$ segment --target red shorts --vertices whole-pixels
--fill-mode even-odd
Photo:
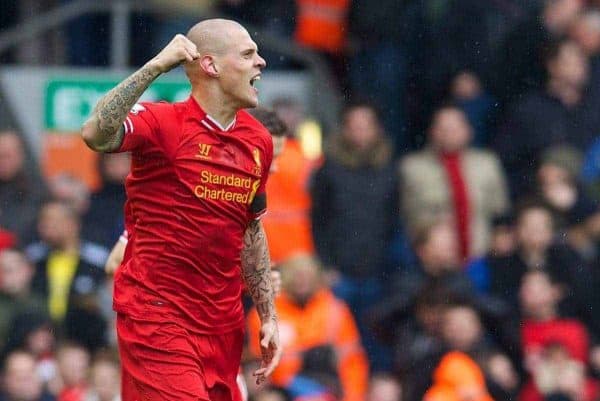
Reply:
[[[119,314],[117,318],[117,330],[122,369],[122,401],[241,401],[241,394],[236,382],[236,378],[240,365],[244,334],[242,329],[220,335],[203,335],[192,333],[173,323],[158,323],[135,320],[126,315]]]

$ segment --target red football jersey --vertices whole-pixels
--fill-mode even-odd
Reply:
[[[135,106],[126,118],[124,139],[119,151],[132,151],[132,170],[126,181],[128,200],[126,213],[129,224],[128,256],[115,275],[114,309],[138,319],[176,322],[191,330],[201,333],[214,334],[243,327],[244,319],[241,298],[242,283],[240,261],[244,233],[250,221],[260,217],[266,210],[265,186],[272,159],[273,146],[270,133],[246,111],[239,111],[230,127],[223,128],[202,110],[192,96],[187,101],[179,103],[142,103]]]

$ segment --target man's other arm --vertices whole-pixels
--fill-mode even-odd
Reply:
[[[257,379],[257,383],[264,381],[272,372],[280,361],[282,351],[279,341],[276,310],[274,304],[274,293],[271,279],[270,260],[268,247],[265,232],[259,220],[253,220],[245,231],[243,249],[241,255],[242,274],[248,291],[252,298],[261,321],[260,338],[260,343],[262,355],[262,365],[254,374]]]
[[[138,70],[115,87],[99,100],[90,117],[83,126],[81,134],[83,139],[90,148],[99,152],[110,152],[119,149],[123,140],[124,132],[123,124],[130,110],[153,81],[161,74],[167,72],[184,61],[191,62],[199,57],[196,46],[183,35],[176,35],[174,39],[155,57]]]
[[[113,275],[122,262],[123,260],[127,244],[124,240],[119,239],[113,247],[105,264],[105,272],[110,275]]]

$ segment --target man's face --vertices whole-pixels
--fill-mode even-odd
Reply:
[[[42,240],[46,242],[51,246],[56,247],[62,246],[67,239],[74,235],[78,229],[78,224],[75,218],[70,215],[63,205],[56,203],[50,203],[45,205],[41,211],[38,223],[38,232]]]
[[[550,78],[576,87],[582,87],[587,83],[589,72],[588,60],[580,47],[574,42],[569,42],[562,45],[557,57],[553,60],[549,61],[548,66],[548,70]]]
[[[12,179],[21,171],[24,161],[24,153],[22,145],[16,134],[12,133],[0,133],[0,181],[8,181]]]
[[[482,330],[480,318],[475,310],[469,307],[457,306],[449,309],[444,313],[442,327],[442,334],[445,341],[452,347],[460,350],[467,351],[480,339]]]
[[[367,107],[357,107],[347,113],[344,123],[343,132],[345,138],[357,149],[367,149],[376,141],[380,134],[381,128],[374,111]]]
[[[437,112],[430,130],[430,140],[433,147],[443,152],[454,152],[459,151],[467,147],[471,139],[472,134],[470,125],[466,118],[465,114],[461,110],[453,108],[447,108]]]
[[[258,53],[257,45],[250,37],[247,31],[242,29],[233,29],[230,33],[230,40],[225,51],[222,55],[215,56],[215,64],[218,70],[221,87],[232,103],[239,108],[249,108],[258,106],[258,90],[254,85],[256,81],[260,79],[261,70],[266,66],[266,62]]]
[[[580,0],[556,0],[548,2],[543,11],[543,20],[545,27],[555,34],[558,35],[562,34],[576,17],[583,7],[583,2]]]
[[[586,54],[592,56],[596,54],[600,51],[600,14],[595,13],[590,15],[586,15],[580,18],[574,23],[572,25],[570,29],[569,35],[579,44]]]
[[[58,353],[57,362],[60,373],[66,385],[71,386],[79,384],[85,381],[88,375],[90,359],[90,355],[85,349],[77,347],[69,347]]]
[[[525,250],[529,252],[544,252],[550,245],[552,241],[553,233],[552,217],[547,210],[540,208],[533,208],[523,212],[519,219],[517,226],[517,239],[520,246]]]
[[[455,232],[449,224],[441,224],[432,229],[428,240],[419,248],[417,252],[424,269],[430,274],[435,275],[442,273],[446,269],[455,267],[460,265],[460,257],[458,253],[458,242]]]
[[[4,388],[10,400],[27,401],[33,401],[38,399],[42,392],[42,384],[40,379],[36,372],[35,362],[31,356],[26,354],[18,353],[9,357],[6,368],[4,379]]]
[[[33,273],[33,268],[25,258],[23,255],[18,252],[10,250],[6,250],[0,253],[0,274],[2,278],[0,286],[0,291],[6,294],[13,295],[19,295],[28,289]]]
[[[531,272],[523,277],[519,293],[519,299],[523,313],[530,317],[535,318],[541,315],[547,308],[555,308],[560,299],[560,295],[559,290],[555,287],[546,274],[539,272]]]
[[[120,387],[120,373],[118,367],[108,362],[101,362],[94,365],[92,369],[91,382],[93,389],[98,393],[100,401],[109,400],[113,400],[118,395]]]
[[[307,262],[295,267],[293,277],[286,286],[286,292],[297,302],[304,305],[315,293],[319,287],[319,268],[315,265]]]

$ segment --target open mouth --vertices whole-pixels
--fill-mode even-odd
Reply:
[[[261,74],[257,75],[252,78],[251,77],[250,84],[251,86],[255,87],[256,82],[260,80],[261,79],[261,75],[259,75]]]

